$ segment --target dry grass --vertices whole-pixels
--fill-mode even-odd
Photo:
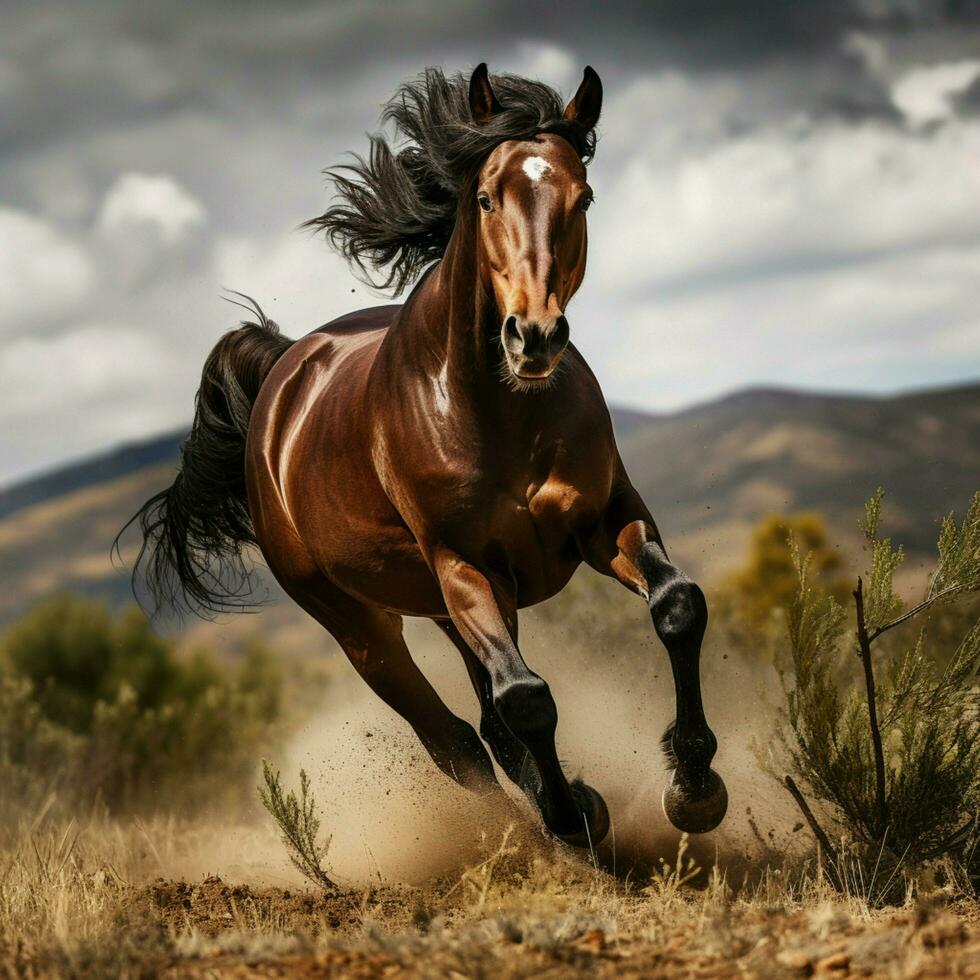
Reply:
[[[821,973],[907,977],[979,975],[980,933],[977,904],[921,900],[887,912],[873,911],[860,901],[835,899],[807,869],[773,869],[735,894],[718,871],[699,875],[683,853],[647,882],[616,879],[591,867],[587,858],[539,839],[517,840],[513,833],[486,849],[485,860],[461,872],[416,886],[384,886],[315,892],[302,887],[263,887],[206,877],[188,881],[159,877],[161,869],[176,868],[189,849],[210,846],[220,834],[171,822],[150,824],[97,822],[85,827],[23,824],[5,834],[0,851],[0,966],[7,976],[422,976],[426,977],[627,976],[799,976]]]

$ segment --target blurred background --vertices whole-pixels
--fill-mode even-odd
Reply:
[[[877,485],[886,487],[886,522],[909,553],[898,582],[907,590],[923,582],[941,514],[966,504],[980,472],[980,10],[974,0],[762,0],[748,4],[667,0],[630,3],[444,2],[78,2],[4,0],[0,55],[0,610],[9,703],[66,736],[77,736],[109,772],[98,791],[114,806],[158,790],[165,775],[123,755],[143,737],[166,749],[167,771],[234,769],[216,732],[229,717],[244,719],[249,739],[230,733],[237,771],[250,772],[268,730],[332,684],[332,644],[259,573],[256,595],[270,599],[263,613],[210,623],[158,621],[154,632],[131,610],[127,571],[108,562],[110,540],[140,502],[170,481],[205,355],[238,315],[221,297],[225,287],[253,295],[291,337],[349,310],[386,301],[360,283],[322,241],[297,227],[329,203],[322,169],[365,149],[383,104],[401,81],[429,65],[467,72],[477,63],[542,79],[571,96],[587,63],[604,79],[605,101],[593,167],[589,273],[570,311],[573,340],[588,357],[611,403],[625,461],[677,559],[756,629],[787,595],[785,528],[791,525],[822,553],[827,587],[843,594],[864,559],[856,520]],[[643,611],[587,576],[531,618],[530,654],[546,660],[557,636],[585,635],[594,654],[650,642]],[[201,726],[191,749],[179,722],[156,729],[163,702],[180,704]]]

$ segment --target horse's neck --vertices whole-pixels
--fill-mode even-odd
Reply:
[[[517,425],[525,435],[533,436],[534,422],[528,412],[529,403],[515,404],[516,396],[500,378],[500,352],[491,340],[500,329],[500,316],[491,292],[481,281],[478,269],[475,228],[457,227],[443,257],[411,294],[392,333],[385,370],[426,379],[422,389],[435,400],[434,411],[447,416],[467,432],[466,442],[485,436],[495,442]]]
[[[490,339],[499,325],[496,305],[480,281],[473,234],[458,230],[453,236],[444,256],[419,285],[406,304],[398,329],[399,365],[432,377],[441,376],[451,382],[460,395],[483,401],[499,386]]]

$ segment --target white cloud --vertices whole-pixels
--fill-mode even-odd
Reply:
[[[615,293],[593,289],[572,317],[574,339],[588,356],[610,395],[634,405],[662,409],[690,400],[692,390],[701,399],[750,384],[772,384],[831,389],[887,391],[969,378],[980,368],[980,312],[974,296],[980,276],[980,245],[958,249],[930,248],[843,267],[801,269],[788,274],[747,278],[715,284],[713,288],[617,302]]]
[[[968,87],[980,74],[980,59],[966,59],[960,61],[913,68],[898,79],[892,89],[893,101],[913,126],[920,126],[949,119],[953,114],[952,98]]]
[[[151,229],[166,247],[177,247],[199,226],[205,222],[206,214],[203,205],[181,187],[175,179],[167,175],[150,175],[138,173],[129,173],[121,176],[107,193],[98,218],[98,228],[105,236],[126,238],[133,230]]]
[[[227,236],[215,244],[212,272],[213,281],[222,287],[239,291],[255,298],[270,317],[278,322],[287,336],[299,336],[336,317],[357,308],[376,305],[388,301],[357,281],[345,263],[320,238],[308,233],[294,231],[268,238],[253,236]],[[236,317],[237,313],[228,307],[227,316]]]
[[[198,244],[208,218],[203,205],[171,176],[160,174],[126,173],[119,177],[106,194],[97,217],[96,226],[99,237],[110,253],[115,270],[129,284],[159,272],[161,266],[172,264]]]
[[[524,41],[517,44],[513,56],[509,58],[505,56],[499,65],[490,64],[490,71],[507,71],[530,78],[539,79],[561,91],[573,94],[580,80],[585,63],[578,65],[573,55],[568,50],[553,44]]]
[[[68,455],[77,456],[184,424],[189,416],[193,379],[181,377],[188,367],[177,355],[180,349],[142,330],[111,324],[84,324],[58,337],[20,337],[0,347],[0,389],[3,393],[3,424],[0,447],[5,476],[11,468],[47,466]]]
[[[684,76],[664,74],[639,80],[609,107],[616,125],[655,105],[658,120],[643,143],[620,142],[618,163],[611,173],[598,161],[590,176],[599,200],[590,213],[590,271],[581,297],[570,312],[574,339],[595,366],[610,398],[653,408],[666,408],[753,383],[881,390],[964,379],[980,371],[980,318],[975,287],[980,278],[980,122],[957,119],[928,135],[873,121],[857,125],[831,120],[781,119],[730,137],[706,124],[691,138],[678,138],[697,95]],[[715,87],[713,104],[724,104],[724,89]]]
[[[94,268],[87,251],[69,235],[51,223],[24,211],[0,207],[0,335],[11,336],[24,331],[39,331],[47,328],[52,321],[73,311],[87,300],[94,284]]]
[[[592,268],[607,289],[702,289],[735,276],[765,277],[796,267],[851,263],[884,251],[894,252],[946,242],[969,241],[980,237],[980,166],[980,125],[964,123],[947,127],[927,139],[875,122],[857,126],[834,122],[816,124],[790,120],[707,146],[676,146],[666,153],[662,140],[650,140],[597,188],[598,203],[591,213],[593,240]]]
[[[167,346],[141,330],[113,325],[87,324],[55,337],[20,337],[4,345],[0,353],[0,388],[4,393],[5,414],[9,417],[53,413],[66,409],[90,408],[94,401],[126,393],[144,399],[150,392],[164,393],[178,364]],[[73,429],[76,433],[85,424],[76,419]]]

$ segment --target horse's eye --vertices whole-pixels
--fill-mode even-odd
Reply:
[[[583,212],[588,211],[591,206],[594,202],[594,197],[590,195],[584,198],[581,202],[580,207]]]
[[[480,206],[484,212],[490,212],[494,210],[489,195],[484,192],[478,195],[478,201]]]

